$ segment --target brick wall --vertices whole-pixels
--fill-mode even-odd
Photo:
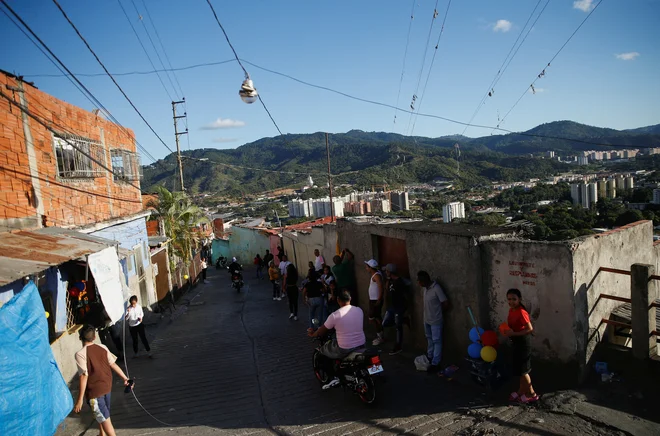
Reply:
[[[79,226],[137,213],[143,209],[140,190],[123,181],[114,181],[112,174],[103,169],[98,177],[81,179],[59,177],[53,134],[33,119],[28,118],[27,125],[34,144],[34,154],[33,167],[31,171],[23,119],[19,108],[0,97],[0,221],[6,227],[31,227],[25,220],[50,226]],[[55,98],[23,82],[24,94],[29,111],[58,132],[73,134],[101,142],[99,159],[107,168],[112,168],[110,149],[120,149],[136,152],[133,130],[122,128],[94,114]],[[14,78],[0,71],[0,90],[20,104],[19,82]],[[38,182],[41,195],[36,194]],[[130,181],[134,185],[139,186],[139,181]],[[37,213],[42,208],[43,214]]]

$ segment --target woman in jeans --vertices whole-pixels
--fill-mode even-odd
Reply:
[[[324,305],[322,293],[322,284],[318,279],[316,271],[310,271],[308,274],[308,280],[303,289],[304,302],[309,306],[309,324],[308,331],[314,331],[323,321],[323,311]],[[316,326],[313,322],[315,318],[318,321]]]
[[[298,310],[298,294],[299,292],[297,283],[298,281],[298,274],[297,270],[294,265],[290,263],[286,268],[286,272],[283,278],[283,287],[286,291],[288,297],[290,313],[289,319],[298,320],[297,314]]]

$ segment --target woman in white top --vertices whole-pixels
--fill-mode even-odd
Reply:
[[[371,277],[370,279],[368,292],[370,301],[369,302],[369,313],[368,311],[369,322],[374,325],[377,333],[377,338],[371,343],[375,346],[384,342],[382,323],[383,293],[384,284],[381,271],[379,269],[378,262],[374,259],[365,262],[365,266]]]
[[[139,299],[134,295],[129,298],[129,305],[126,313],[125,318],[129,325],[129,330],[132,338],[133,348],[136,358],[138,354],[138,334],[150,358],[151,356],[150,347],[147,340],[144,326],[142,322],[144,315],[142,307],[137,304]]]

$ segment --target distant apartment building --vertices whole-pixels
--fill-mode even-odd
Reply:
[[[588,165],[589,161],[589,158],[586,156],[578,156],[577,160],[577,164],[583,166]]]
[[[464,203],[460,202],[453,202],[447,204],[443,206],[443,223],[451,223],[453,219],[460,218],[465,218],[465,207]]]
[[[655,204],[660,204],[660,189],[654,189],[653,192],[653,198],[652,202]]]
[[[598,190],[598,198],[607,198],[612,199],[616,197],[616,184],[614,179],[603,179],[596,182]]]
[[[598,201],[598,183],[581,183],[577,184],[571,184],[571,197],[574,204],[578,204],[585,208],[590,208],[590,206]]]
[[[299,199],[289,200],[288,205],[289,217],[309,217],[313,216],[317,218],[331,216],[340,217],[344,216],[344,202],[340,200],[333,199],[332,203],[328,197],[323,199],[311,199],[305,200]]]
[[[351,201],[344,204],[344,209],[345,213],[350,213],[358,215],[363,215],[371,212],[371,203],[366,201]]]
[[[550,158],[554,158],[555,156],[555,152],[553,151],[547,151],[546,153],[546,157]]]
[[[409,197],[408,192],[403,192],[399,191],[397,192],[391,192],[390,197],[392,209],[394,211],[406,211],[410,210],[409,203]]]
[[[375,200],[371,200],[371,208],[373,213],[381,212],[383,213],[387,213],[391,212],[391,205],[389,200],[385,199],[373,199]]]
[[[631,176],[619,176],[615,178],[616,187],[617,191],[630,190],[634,189],[634,178]]]

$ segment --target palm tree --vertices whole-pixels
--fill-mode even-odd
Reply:
[[[182,192],[171,192],[164,187],[158,186],[156,188],[158,196],[158,202],[150,201],[148,206],[156,208],[156,217],[162,220],[164,226],[165,234],[171,241],[170,260],[172,268],[174,264],[173,254],[183,261],[187,267],[192,261],[192,252],[194,248],[198,246],[200,239],[200,234],[198,230],[198,226],[203,223],[208,223],[209,220],[204,213],[198,206],[194,205],[188,196]]]

